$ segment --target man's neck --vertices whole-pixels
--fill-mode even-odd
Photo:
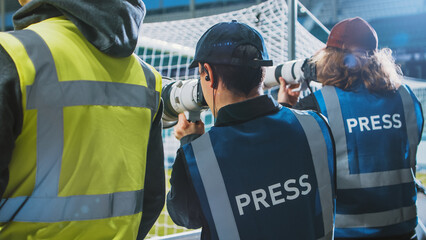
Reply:
[[[259,88],[261,87],[253,89],[246,97],[244,94],[237,94],[226,89],[222,89],[222,91],[218,91],[215,95],[215,108],[216,113],[218,112],[220,108],[224,107],[224,106],[240,102],[263,95],[263,92],[261,88]]]

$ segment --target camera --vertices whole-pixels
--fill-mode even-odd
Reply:
[[[311,81],[316,81],[316,65],[310,58],[289,61],[279,65],[265,68],[265,73],[264,88],[268,89],[280,84],[279,77],[283,77],[287,84],[299,84],[303,85],[308,86]]]
[[[163,123],[163,128],[169,128],[175,125],[177,122],[179,114],[186,112],[188,113],[187,117],[189,121],[194,122],[200,120],[201,111],[208,108],[202,92],[200,81],[199,79],[180,80],[176,80],[167,77],[163,77],[162,92],[162,97],[164,104],[164,109],[162,117]],[[308,86],[311,81],[316,81],[316,70],[315,63],[309,58],[297,60],[286,62],[277,66],[269,67],[265,67],[265,72],[264,89],[268,89],[279,85],[279,77],[282,76],[285,80],[287,84],[296,84],[301,83],[301,88],[302,90]]]
[[[188,112],[188,116],[187,117],[189,121],[194,122],[200,120],[200,115],[201,111],[207,108],[207,104],[205,100],[202,92],[201,85],[199,79],[179,80],[175,80],[167,77],[163,77],[162,92],[162,97],[164,104],[164,109],[162,117],[163,123],[163,128],[169,128],[175,125],[177,121],[179,113]]]

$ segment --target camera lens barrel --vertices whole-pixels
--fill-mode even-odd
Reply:
[[[305,59],[301,59],[297,60],[289,61],[279,65],[271,67],[265,67],[265,76],[264,85],[266,89],[274,87],[279,85],[279,77],[283,77],[287,84],[297,84],[304,80],[304,74],[302,69]]]
[[[199,81],[196,79],[184,80],[186,81],[178,80],[174,81],[173,79],[163,78],[162,99],[163,97],[164,107],[163,116],[162,116],[164,128],[170,127],[176,124],[178,117],[179,113],[188,112],[199,112],[207,107],[207,105],[204,99]]]

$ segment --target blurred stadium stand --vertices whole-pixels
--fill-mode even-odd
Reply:
[[[388,47],[393,50],[397,63],[401,64],[404,74],[411,77],[417,78],[426,79],[426,0],[332,0],[298,0],[325,25],[330,28],[339,21],[346,18],[359,16],[370,22],[377,32],[379,36],[379,43],[380,47]],[[167,21],[212,15],[236,10],[248,7],[266,0],[144,0],[148,10],[148,12],[145,22],[152,22]],[[327,34],[316,24],[311,20],[302,7],[299,7],[299,21],[313,34],[318,38],[325,42],[327,38]],[[12,15],[20,7],[17,0],[5,0],[5,22],[6,30],[13,30]]]
[[[426,0],[336,0],[298,0],[325,25],[330,28],[340,20],[351,17],[359,16],[370,22],[378,33],[380,47],[388,47],[392,49],[397,62],[402,66],[405,75],[416,78],[426,79]],[[149,12],[144,22],[150,22],[167,21],[212,15],[244,8],[265,0],[156,0],[144,0]],[[299,8],[299,21],[313,34],[322,41],[326,41],[327,35],[319,26],[315,24],[305,12],[303,8]]]
[[[229,12],[249,7],[257,3],[264,2],[261,0],[193,0],[194,4],[191,8],[191,0],[144,0],[148,10],[148,13],[144,21],[145,22],[152,22],[169,21],[185,19],[197,17],[209,16],[222,13]]]
[[[373,0],[375,1],[367,0],[324,0],[320,1],[310,0],[299,0],[309,9],[314,9],[321,1],[322,5],[319,12],[313,12],[319,20],[326,24],[333,24],[339,20],[356,16],[360,16],[369,21],[380,18],[411,15],[424,12],[425,2],[424,0]]]

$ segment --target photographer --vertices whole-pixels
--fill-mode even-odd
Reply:
[[[202,122],[188,122],[182,113],[175,129],[175,136],[181,140],[182,147],[178,150],[171,177],[171,189],[167,196],[167,209],[173,221],[178,225],[190,228],[202,228],[202,239],[332,239],[334,209],[333,204],[333,172],[334,146],[326,123],[320,115],[311,111],[299,112],[282,107],[268,95],[262,95],[263,66],[271,66],[262,36],[252,28],[244,24],[233,21],[216,24],[207,30],[197,43],[195,57],[191,67],[198,67],[203,94],[209,107],[216,119],[214,127],[204,135],[204,126]]]
[[[416,192],[412,172],[415,172],[417,146],[421,139],[423,120],[421,105],[409,87],[401,83],[401,70],[395,65],[389,49],[378,50],[378,40],[376,32],[367,22],[360,18],[345,19],[335,25],[332,30],[325,47],[313,56],[317,71],[317,80],[323,85],[322,89],[302,99],[294,105],[294,109],[310,109],[319,111],[327,117],[336,143],[337,165],[337,188],[335,238],[342,239],[415,239],[415,228],[417,224],[416,205]],[[291,105],[295,98],[290,96],[285,81],[281,78],[278,101]]]

